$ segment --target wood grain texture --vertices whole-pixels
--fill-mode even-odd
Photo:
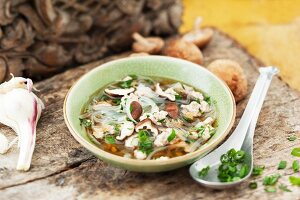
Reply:
[[[261,182],[262,177],[255,178],[258,182],[258,188],[254,190],[247,189],[249,181],[235,188],[222,191],[213,190],[204,188],[196,183],[190,178],[187,167],[168,172],[151,174],[137,173],[115,168],[96,158],[90,153],[79,145],[72,137],[64,123],[62,107],[64,98],[68,90],[75,81],[86,72],[104,62],[126,56],[126,54],[110,57],[95,63],[76,68],[48,79],[35,85],[40,91],[39,95],[45,103],[46,107],[38,126],[36,147],[33,157],[32,166],[29,172],[19,172],[15,170],[18,152],[15,146],[6,156],[0,156],[0,189],[1,199],[139,199],[272,199],[296,199],[300,197],[300,189],[296,187],[289,187],[293,190],[290,194],[279,191],[273,195],[265,192]],[[300,122],[300,104],[299,93],[291,89],[286,83],[275,77],[271,86],[258,121],[254,141],[255,164],[266,165],[265,175],[276,173],[279,160],[287,160],[290,166],[294,158],[290,155],[291,149],[300,145]],[[204,50],[205,66],[215,59],[220,58],[229,58],[235,60],[241,64],[246,72],[251,90],[258,75],[257,67],[263,64],[248,54],[243,48],[228,36],[216,30],[213,40]],[[288,178],[292,171],[289,166],[287,170],[279,171],[282,175],[278,182],[288,184]],[[237,105],[237,123],[247,103],[247,98]],[[10,129],[0,125],[0,130],[13,138],[14,134]],[[299,137],[295,142],[288,141],[286,137],[293,134]]]

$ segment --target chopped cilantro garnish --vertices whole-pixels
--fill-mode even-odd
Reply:
[[[112,102],[116,105],[120,105],[121,101],[121,99],[117,98],[118,99],[113,99]]]
[[[210,96],[206,95],[204,95],[204,101],[206,101],[210,106],[212,103],[212,101]]]
[[[176,101],[177,100],[182,100],[183,98],[181,95],[177,94],[175,96]]]
[[[124,81],[120,81],[118,85],[122,88],[125,89],[126,88],[130,88],[132,83],[133,79],[129,79],[131,80]]]
[[[289,179],[290,183],[293,185],[300,186],[300,177],[290,176]]]
[[[89,119],[81,118],[79,118],[80,122],[80,125],[89,128],[87,127],[91,127],[92,123],[93,122]]]
[[[165,118],[163,119],[161,119],[156,122],[163,123],[166,119]],[[147,117],[149,117],[148,115]]]
[[[287,165],[287,161],[280,161],[280,163],[279,163],[277,168],[278,170],[285,169]]]
[[[281,184],[279,185],[279,189],[281,189],[282,191],[289,192],[293,192],[289,189],[288,189],[287,185]]]
[[[201,177],[205,177],[208,173],[210,169],[210,166],[206,166],[208,167],[203,168],[198,172],[198,176]]]
[[[294,160],[292,164],[292,167],[294,172],[298,172],[300,168],[299,161],[295,160]]]
[[[118,133],[120,132],[120,129],[121,125],[120,124],[116,124],[115,126],[114,124],[114,131]]]
[[[249,188],[252,189],[256,189],[257,187],[257,182],[250,182],[249,184]]]
[[[262,174],[265,168],[265,166],[254,166],[253,169],[252,174],[253,176],[257,176]]]
[[[105,137],[105,142],[108,144],[115,144],[115,142],[116,142],[114,137],[110,135],[106,136]]]
[[[169,141],[167,142],[171,142],[176,136],[176,133],[174,129],[172,129],[172,131],[170,135],[169,135],[167,139]]]
[[[291,155],[298,157],[300,157],[300,148],[294,148],[291,153]]]
[[[138,133],[139,145],[139,150],[140,150],[148,155],[149,154],[152,152],[153,148],[153,142],[150,138],[150,133],[148,131],[144,130],[140,130]]]
[[[273,186],[267,186],[269,187],[265,187],[265,191],[271,193],[275,193],[277,191],[275,187]]]
[[[276,173],[276,174],[264,177],[263,181],[263,185],[275,185],[280,177],[281,177],[279,173]]]
[[[194,120],[192,119],[184,116],[182,117],[186,122],[190,123]]]
[[[298,138],[294,135],[291,135],[286,138],[290,141],[294,141]]]

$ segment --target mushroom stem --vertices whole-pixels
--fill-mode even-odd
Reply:
[[[142,44],[148,46],[152,46],[150,45],[154,46],[155,45],[150,42],[145,38],[141,35],[139,33],[135,32],[132,36],[134,40]]]
[[[194,29],[196,31],[200,30],[201,22],[202,24],[203,18],[199,16],[195,19],[193,30]]]

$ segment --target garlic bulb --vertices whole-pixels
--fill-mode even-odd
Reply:
[[[44,105],[40,99],[31,91],[33,86],[32,80],[19,77],[13,77],[11,80],[0,85],[0,123],[1,123],[10,127],[17,133],[19,142],[18,141],[18,146],[20,150],[19,158],[17,165],[17,169],[27,171],[30,167],[31,160],[35,145],[36,133],[36,126],[41,114]],[[4,147],[6,142],[2,136],[2,140]]]

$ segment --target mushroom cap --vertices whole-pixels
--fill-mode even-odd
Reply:
[[[228,59],[218,59],[220,60],[216,60],[209,64],[207,68],[216,75],[223,80],[224,80],[231,90],[235,98],[236,102],[238,102],[244,98],[246,96],[248,87],[247,86],[247,80],[243,70],[240,65],[236,62]]]
[[[202,28],[204,29],[194,30],[189,32],[183,35],[182,39],[188,42],[192,42],[193,43],[200,48],[202,48],[208,44],[211,40],[214,33],[214,31],[210,28]]]
[[[164,45],[164,41],[161,38],[157,37],[146,37],[145,40],[148,44],[137,41],[132,44],[132,48],[134,52],[141,53],[157,54],[160,53]]]
[[[175,57],[187,60],[193,62],[197,64],[202,64],[203,62],[203,56],[201,50],[194,44],[190,42],[186,42],[185,40],[181,39],[172,39],[174,40],[170,40],[166,45],[163,51],[163,54],[168,56]]]

